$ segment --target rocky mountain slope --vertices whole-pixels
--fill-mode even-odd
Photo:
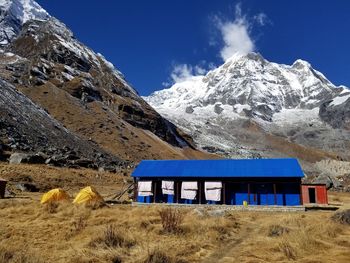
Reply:
[[[16,91],[14,87],[0,79],[1,90],[0,97],[0,137],[5,147],[7,146],[7,150],[16,149],[20,149],[26,152],[36,152],[36,155],[20,154],[12,154],[12,160],[35,163],[44,163],[58,165],[68,165],[71,167],[83,166],[92,168],[105,167],[116,169],[112,166],[123,166],[123,161],[116,157],[104,151],[97,145],[83,140],[69,131],[60,123],[20,92]]]
[[[194,138],[196,145],[208,151],[231,157],[251,157],[255,158],[268,157],[294,156],[307,163],[313,163],[328,158],[341,160],[350,158],[350,131],[349,126],[350,116],[349,112],[350,90],[342,86],[338,87],[334,85],[321,73],[316,70],[306,61],[298,60],[291,65],[285,65],[269,62],[259,54],[251,53],[246,55],[236,54],[219,67],[209,72],[204,76],[195,76],[183,82],[174,84],[171,88],[155,92],[144,99],[165,117],[180,127]]]
[[[8,131],[7,126],[18,125],[19,130],[31,129],[37,120],[34,119],[35,113],[26,115],[26,120],[18,124],[8,121],[13,117],[7,105],[12,102],[14,112],[21,112],[26,103],[35,104],[37,108],[46,112],[51,120],[58,123],[61,128],[70,135],[65,139],[61,135],[57,142],[65,141],[66,143],[57,143],[54,147],[63,148],[73,137],[78,139],[80,145],[84,144],[87,152],[96,151],[103,155],[117,156],[121,160],[135,162],[145,158],[186,158],[207,155],[193,149],[191,145],[191,139],[180,131],[171,123],[162,117],[139,96],[134,88],[129,85],[122,74],[100,54],[96,53],[76,39],[71,31],[61,22],[51,16],[33,0],[0,0],[0,23],[1,27],[0,38],[1,51],[0,56],[0,70],[1,88],[20,95],[11,97],[3,96],[0,106],[3,110],[1,114],[1,130],[3,147],[16,151],[25,151],[30,150],[34,152],[42,151],[44,145],[47,149],[56,138],[51,136],[51,127],[44,125],[39,133],[32,131],[31,137],[38,136],[32,142],[24,147],[17,141],[9,145],[7,139],[12,136]],[[50,137],[45,139],[43,144],[39,143],[42,133]],[[27,98],[21,100],[24,94]],[[77,148],[74,144],[70,148]]]

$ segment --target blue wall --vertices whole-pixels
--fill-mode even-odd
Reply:
[[[242,205],[245,200],[251,205],[279,205],[292,206],[301,205],[300,194],[300,186],[301,184],[300,179],[287,181],[279,180],[272,182],[259,182],[259,180],[255,181],[251,179],[249,183],[250,187],[248,188],[248,182],[226,182],[222,180],[225,184],[225,204],[232,205]],[[156,203],[176,203],[176,196],[170,195],[163,195],[160,188],[161,182],[161,178],[153,178],[153,181],[157,181]],[[138,197],[136,201],[144,203],[149,203],[153,202],[153,196],[151,197]],[[179,198],[179,203],[192,204],[199,203],[199,200],[187,200]],[[206,204],[223,203],[221,202],[209,202],[203,199],[204,193],[202,188],[202,198],[201,203]],[[274,192],[274,183],[276,186],[276,196]],[[193,178],[189,178],[186,180],[196,180]],[[218,181],[218,177],[212,180],[214,181]],[[185,177],[180,179],[184,181],[186,181]],[[151,178],[147,178],[147,180],[152,180]],[[177,177],[172,179],[176,181]],[[201,182],[203,185],[203,180]]]

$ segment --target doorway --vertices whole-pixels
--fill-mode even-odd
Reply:
[[[316,203],[316,195],[315,188],[310,188],[308,189],[309,197],[309,203]]]

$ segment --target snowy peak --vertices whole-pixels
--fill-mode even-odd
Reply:
[[[104,67],[107,71],[111,71],[116,79],[118,79],[128,92],[137,93],[134,88],[129,85],[122,74],[108,61],[100,54],[97,54],[75,38],[72,32],[66,25],[55,18],[50,16],[40,5],[33,0],[0,0],[0,47],[11,49],[10,44],[15,43],[17,38],[28,37],[34,40],[36,44],[35,48],[45,50],[49,50],[53,48],[56,53],[60,53],[60,57],[56,60],[62,60],[64,56],[70,56],[72,62],[78,57],[80,70],[87,71],[93,63],[100,71]],[[18,55],[28,58],[33,54],[36,54],[34,47],[27,50],[28,45],[22,46],[16,43]],[[72,74],[69,71],[67,78],[72,79],[77,73]],[[49,34],[51,41],[48,45],[45,40]]]
[[[301,69],[304,68],[311,68],[311,64],[310,63],[306,61],[301,59],[297,59],[292,65],[293,68]]]
[[[46,20],[49,16],[49,15],[39,4],[32,0],[0,0],[0,8],[3,12],[7,12],[7,15],[11,15],[17,18],[23,24],[30,20]]]
[[[50,16],[39,4],[32,0],[0,0],[0,46],[4,46],[11,42],[18,34],[25,23],[31,20],[47,20]]]
[[[224,64],[202,76],[198,76],[181,83],[177,83],[169,89],[156,92],[145,98],[151,105],[166,115],[176,110],[179,114],[186,113],[203,115],[234,117],[238,114],[248,117],[256,117],[265,120],[272,120],[273,114],[279,112],[283,109],[312,109],[319,106],[324,100],[332,98],[341,91],[334,85],[321,73],[313,69],[307,61],[297,60],[291,65],[286,65],[269,62],[257,53],[240,54],[236,53],[224,63]]]
[[[333,85],[323,74],[314,69],[307,61],[297,60],[291,65],[287,65],[270,62],[257,53],[235,54],[222,65],[202,76],[193,77],[183,82],[174,84],[171,88],[155,92],[149,96],[145,98],[158,112],[189,134],[194,140],[195,145],[207,151],[232,158],[264,158],[292,156],[304,160],[314,162],[313,158],[320,158],[320,153],[324,152],[339,153],[347,152],[347,146],[350,136],[350,90]],[[314,152],[313,148],[322,150]]]

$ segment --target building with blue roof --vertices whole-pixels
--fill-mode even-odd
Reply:
[[[135,184],[135,197],[139,203],[176,203],[199,204],[213,204],[242,205],[246,203],[250,205],[275,205],[294,206],[302,204],[301,191],[301,179],[305,176],[297,159],[290,158],[288,159],[234,159],[212,160],[144,160],[136,167],[132,174]]]

